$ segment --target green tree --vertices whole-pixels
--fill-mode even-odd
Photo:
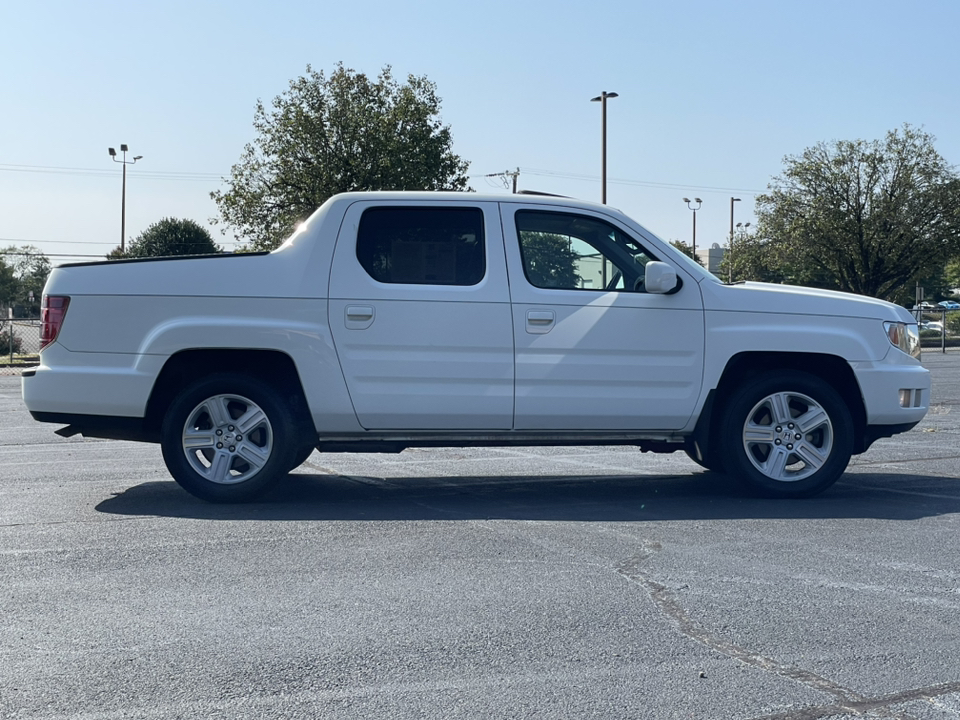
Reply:
[[[288,90],[275,98],[270,109],[257,101],[254,122],[257,138],[244,149],[240,161],[232,167],[227,190],[210,193],[219,208],[220,220],[255,249],[273,249],[329,197],[339,192],[358,190],[466,190],[468,163],[452,152],[452,133],[439,119],[440,101],[434,84],[422,76],[409,75],[405,84],[397,83],[387,65],[375,81],[339,64],[329,78],[307,66],[306,75],[291,81]]]
[[[117,247],[106,256],[110,259],[207,254],[222,252],[221,248],[214,242],[209,232],[197,223],[188,219],[165,218],[152,224],[128,245],[124,253]]]
[[[0,308],[6,308],[12,305],[16,294],[17,286],[17,282],[12,267],[7,263],[8,255],[0,255]]]
[[[772,242],[756,233],[740,230],[735,234],[733,251],[725,254],[718,275],[723,280],[730,278],[735,282],[745,280],[772,283],[800,285],[824,288],[835,288],[836,284],[830,275],[820,267],[810,262],[792,244]]]
[[[24,314],[31,316],[39,316],[43,288],[51,270],[51,264],[48,258],[37,248],[31,245],[17,246],[9,246],[0,251],[0,304],[19,306]]]
[[[692,251],[693,250],[692,245],[680,240],[674,240],[669,242],[670,244],[688,257],[692,257],[696,262],[702,264],[702,260],[700,255],[698,252],[695,256]]]
[[[948,262],[945,267],[944,274],[944,284],[948,292],[952,293],[956,289],[960,289],[960,256]]]
[[[571,246],[570,237],[544,232],[522,231],[520,235],[521,247],[525,269],[532,284],[538,287],[557,288],[574,288],[579,287],[581,279],[577,269],[578,256]]]
[[[763,245],[764,257],[790,282],[814,279],[816,284],[887,299],[897,299],[911,291],[915,281],[936,271],[960,249],[960,180],[935,149],[933,136],[908,126],[888,133],[884,140],[820,143],[796,156],[787,156],[783,173],[772,181],[768,193],[757,197],[757,242]]]

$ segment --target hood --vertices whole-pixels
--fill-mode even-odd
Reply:
[[[706,309],[719,309],[744,312],[829,316],[915,323],[916,319],[904,307],[879,299],[850,293],[796,286],[754,282],[745,282],[732,285],[712,284],[705,283],[701,284],[705,297]],[[714,296],[714,301],[707,300],[708,295]]]

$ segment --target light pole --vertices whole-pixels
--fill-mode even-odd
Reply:
[[[691,258],[696,262],[696,213],[700,208],[702,204],[702,200],[699,198],[694,198],[692,201],[688,198],[683,198],[684,202],[686,202],[689,209],[693,211],[693,225]],[[697,203],[696,207],[693,207],[692,203],[693,202]]]
[[[732,283],[733,255],[734,233],[734,203],[742,200],[739,198],[730,197],[730,238],[728,250],[729,257],[728,260],[728,282]]]
[[[602,203],[606,204],[606,181],[607,175],[606,164],[607,151],[606,153],[607,141],[607,115],[606,104],[608,98],[617,98],[619,93],[603,91],[600,96],[591,99],[591,102],[601,102],[602,110]]]
[[[125,158],[129,147],[125,144],[121,144],[120,149],[123,154],[123,159],[118,161],[116,150],[111,147],[107,149],[114,162],[123,163],[122,199],[121,214],[121,245],[120,243],[121,254],[125,249],[125,197],[126,175],[126,166],[134,164],[144,156],[135,156],[130,162]]]

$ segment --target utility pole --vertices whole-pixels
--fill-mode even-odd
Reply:
[[[740,198],[730,197],[730,236],[728,248],[728,282],[732,284],[733,268],[733,256],[734,234],[734,203],[742,200]]]
[[[501,173],[492,173],[483,176],[486,177],[497,177],[502,179],[505,189],[508,185],[508,178],[512,178],[512,193],[516,195],[517,191],[518,178],[520,173],[519,167],[514,171],[505,171]]]

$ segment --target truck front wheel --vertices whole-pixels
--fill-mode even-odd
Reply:
[[[842,475],[852,454],[854,431],[851,413],[841,397],[828,383],[813,375],[797,371],[778,371],[765,374],[746,383],[731,396],[726,406],[722,426],[724,465],[731,476],[736,476],[755,492],[769,497],[810,497],[828,488]]]
[[[184,388],[171,403],[163,420],[161,444],[164,460],[171,475],[185,490],[199,498],[213,502],[241,502],[251,500],[288,473],[295,456],[296,429],[291,414],[278,400],[276,391],[267,384],[246,375],[223,373],[206,377]]]

